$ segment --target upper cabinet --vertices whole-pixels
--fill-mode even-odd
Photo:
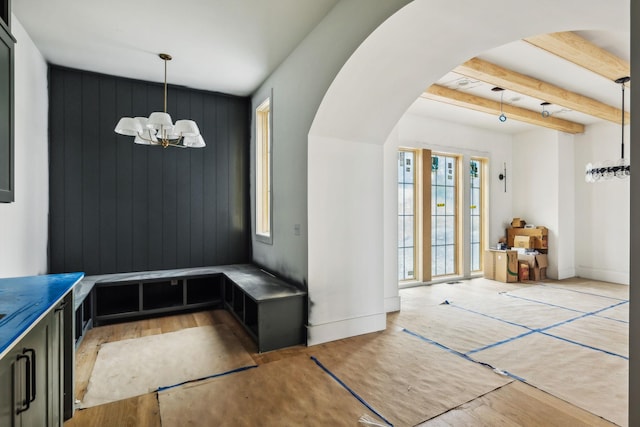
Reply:
[[[0,202],[14,202],[14,48],[15,40],[11,33],[11,0],[0,0]]]
[[[11,1],[9,0],[0,0],[0,19],[10,33],[11,25]]]

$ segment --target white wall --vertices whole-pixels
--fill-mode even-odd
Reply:
[[[574,191],[574,136],[547,129],[541,129],[516,135],[514,138],[512,179],[514,180],[514,196],[513,211],[514,217],[522,218],[529,224],[548,227],[549,231],[548,267],[547,276],[558,280],[575,276],[574,253],[574,226],[575,218]]]
[[[308,278],[308,240],[307,161],[314,158],[307,152],[308,132],[322,98],[340,68],[361,42],[388,16],[410,0],[344,0],[339,2],[252,96],[252,113],[261,102],[273,93],[271,112],[273,119],[272,140],[273,170],[272,190],[273,244],[263,243],[255,239],[255,124],[252,125],[251,158],[251,216],[253,234],[252,249],[253,261],[288,279],[306,285]],[[332,174],[332,169],[322,169],[321,176]],[[313,306],[310,302],[310,319],[315,319]],[[333,252],[339,249],[341,245],[335,245]],[[295,233],[297,224],[299,233]]]
[[[463,61],[491,48],[535,34],[578,29],[598,29],[614,31],[628,31],[630,23],[620,17],[628,16],[629,1],[580,0],[523,2],[446,0],[415,0],[393,15],[365,40],[344,65],[325,94],[309,132],[308,204],[322,210],[308,215],[309,281],[310,311],[323,310],[323,324],[334,324],[330,337],[345,337],[375,330],[375,326],[360,328],[351,325],[361,324],[362,313],[375,313],[379,305],[373,303],[363,309],[362,293],[385,288],[383,276],[375,277],[365,284],[359,277],[363,267],[357,263],[335,266],[335,251],[345,246],[365,259],[378,260],[385,248],[372,244],[371,233],[384,228],[383,219],[378,223],[367,222],[368,228],[346,233],[346,225],[324,220],[330,212],[344,207],[336,204],[334,193],[343,191],[342,185],[326,188],[326,173],[332,173],[332,183],[347,182],[352,176],[352,169],[335,169],[340,157],[362,143],[382,146],[408,107],[427,87]],[[382,185],[380,189],[350,194],[348,207],[367,204],[369,198],[381,201]],[[369,179],[382,183],[383,170],[375,172],[376,164],[358,164],[358,171],[366,171]],[[358,209],[342,213],[346,222],[358,219]],[[323,342],[309,334],[309,344]],[[330,311],[338,303],[346,310]],[[340,141],[340,144],[325,144],[326,141]],[[324,156],[312,156],[323,151]]]
[[[575,222],[576,262],[576,274],[581,277],[618,283],[629,284],[630,216],[630,180],[616,180],[593,183],[586,183],[584,179],[585,164],[589,162],[618,159],[620,155],[620,126],[613,123],[604,123],[588,126],[586,133],[575,137],[575,208],[577,213]],[[631,144],[627,142],[625,146],[625,158],[629,158]],[[625,126],[625,141],[629,141],[629,126]]]
[[[48,214],[48,90],[46,62],[16,17],[12,15],[12,32],[17,41],[15,48],[15,203],[0,203],[0,277],[7,277],[43,274],[47,272]]]
[[[442,152],[460,154],[467,158],[474,156],[489,159],[487,181],[489,193],[487,245],[495,247],[500,237],[504,236],[505,228],[512,218],[512,202],[513,194],[511,180],[507,179],[507,192],[504,191],[504,182],[498,180],[498,175],[502,172],[504,162],[511,169],[512,145],[512,136],[468,126],[461,124],[422,117],[406,113],[398,123],[384,145],[384,227],[385,233],[384,254],[384,284],[386,300],[391,301],[398,296],[397,250],[398,234],[397,219],[397,152],[400,147],[429,149]],[[468,209],[469,198],[465,196],[464,202]],[[462,274],[469,277],[468,267]],[[465,232],[465,238],[468,244],[468,236]],[[390,302],[387,307],[395,307]]]

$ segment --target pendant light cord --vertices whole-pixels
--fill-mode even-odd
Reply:
[[[164,60],[164,111],[166,114],[167,110],[167,58],[163,58]]]

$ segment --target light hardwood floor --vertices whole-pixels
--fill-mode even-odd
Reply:
[[[609,426],[616,425],[525,383],[515,381],[446,412],[421,424],[425,426],[495,426],[499,425],[520,426]],[[94,328],[87,333],[76,354],[76,398],[80,400],[84,396],[100,345],[108,342],[176,331],[181,329],[200,326],[224,324],[232,330],[258,366],[295,356],[312,354],[310,348],[299,346],[262,354],[257,353],[255,344],[230,314],[221,310],[213,310],[155,318]],[[72,419],[65,422],[65,427],[118,426],[161,426],[160,411],[156,392],[141,396],[77,411]],[[388,328],[397,327],[398,313],[388,314]],[[291,420],[282,420],[282,425],[297,425]],[[409,296],[403,296],[403,301],[410,305]],[[348,343],[347,339],[333,344]]]

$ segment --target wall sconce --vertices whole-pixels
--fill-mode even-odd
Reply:
[[[506,186],[507,182],[507,178],[506,165],[506,161],[503,165],[503,172],[501,172],[498,176],[498,177],[500,181],[504,181],[504,191],[506,194],[507,188]]]

